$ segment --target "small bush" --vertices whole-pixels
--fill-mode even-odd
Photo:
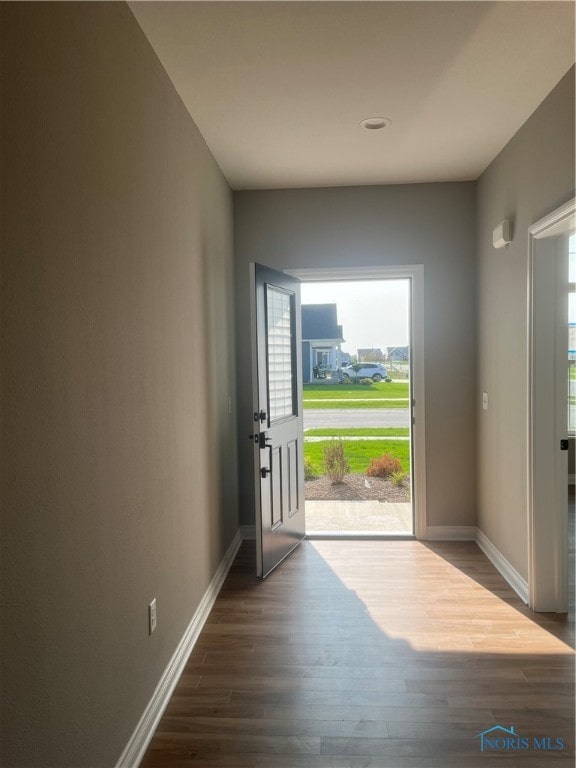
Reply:
[[[344,448],[344,444],[341,438],[337,440],[332,440],[324,449],[324,462],[325,472],[334,484],[341,484],[345,475],[349,472],[349,466],[345,456]]]
[[[391,481],[395,486],[402,487],[404,486],[404,483],[407,477],[406,473],[402,471],[396,471],[398,472],[393,472],[390,476]]]
[[[368,378],[364,378],[360,380],[360,384],[366,386],[371,386],[373,382],[372,381],[372,380]]]
[[[304,474],[305,480],[313,480],[318,476],[314,465],[310,458],[304,458]]]
[[[388,452],[379,457],[371,460],[366,471],[367,476],[385,478],[399,472],[403,472],[400,461]]]

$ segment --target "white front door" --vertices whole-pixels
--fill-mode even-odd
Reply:
[[[302,390],[300,286],[298,279],[257,264],[252,264],[253,301],[252,305],[253,351],[253,391],[255,499],[256,542],[257,550],[257,576],[264,577],[280,563],[305,537],[304,500]]]

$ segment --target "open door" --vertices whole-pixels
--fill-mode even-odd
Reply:
[[[252,349],[254,433],[250,436],[254,443],[255,498],[256,505],[255,518],[257,557],[257,575],[264,578],[298,545],[305,535],[304,498],[300,286],[298,279],[257,264],[252,264]]]

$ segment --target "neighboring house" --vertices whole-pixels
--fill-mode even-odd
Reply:
[[[314,379],[314,369],[319,368],[334,371],[340,368],[342,364],[341,344],[344,342],[342,328],[337,321],[337,304],[310,304],[302,306],[302,357],[303,379],[306,384]]]
[[[388,359],[391,362],[408,362],[409,358],[409,349],[408,345],[403,347],[392,347],[387,349]]]
[[[373,348],[358,348],[357,352],[358,362],[384,362],[385,356],[381,349],[371,347]]]

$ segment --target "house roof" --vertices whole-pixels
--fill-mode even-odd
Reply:
[[[337,304],[310,304],[306,305],[302,305],[302,340],[313,340],[322,339],[343,342],[343,335],[342,326],[337,323]]]

